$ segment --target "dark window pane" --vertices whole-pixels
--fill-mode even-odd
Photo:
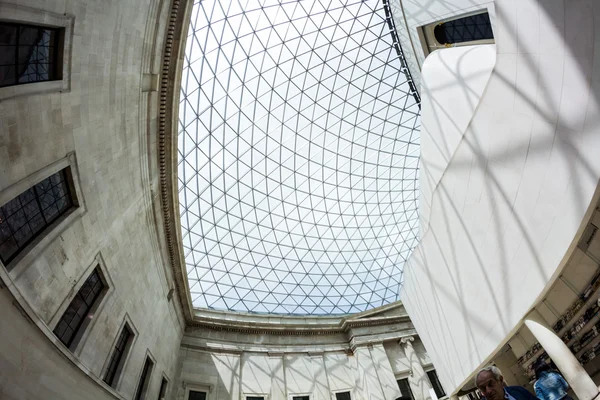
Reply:
[[[0,24],[0,45],[4,46],[5,45],[16,45],[17,37],[17,29],[18,29],[16,25],[8,25]]]
[[[0,259],[6,267],[37,235],[43,232],[45,228],[72,207],[73,204],[67,181],[67,170],[62,170],[27,190],[0,207]]]
[[[17,83],[15,66],[1,66],[0,69],[0,86],[7,86],[14,85]]]
[[[163,400],[165,399],[167,390],[168,382],[165,378],[163,378],[161,383],[158,400]]]
[[[414,400],[413,394],[411,389],[410,386],[408,379],[404,378],[399,380],[398,381],[399,388],[401,393],[401,397],[400,397],[396,400]]]
[[[53,204],[47,208],[43,211],[45,219],[49,222],[51,222],[59,216],[59,211],[56,205],[57,204]]]
[[[451,44],[481,40],[493,39],[493,33],[491,28],[491,24],[488,13],[475,15],[461,18],[441,23],[434,28],[434,34],[437,41],[441,44]]]
[[[6,220],[9,228],[14,232],[15,232],[25,225],[27,222],[25,211],[22,209],[17,209],[14,213],[10,214],[8,213],[12,210],[7,210],[6,215],[9,215]]]
[[[245,398],[247,399],[245,400],[264,400],[264,397],[249,396]]]
[[[29,221],[29,226],[33,233],[34,234],[36,234],[40,232],[46,225],[46,223],[41,213],[39,213],[33,216]]]
[[[433,371],[428,371],[427,374],[437,397],[440,398],[445,396],[445,392],[438,378],[437,374],[435,370],[431,370]]]
[[[128,327],[124,326],[123,330],[121,332],[117,341],[112,355],[105,375],[104,380],[108,385],[113,386],[115,382],[116,375],[123,358],[127,345],[132,335],[132,334]]]
[[[65,321],[61,320],[58,324],[54,330],[55,335],[59,337],[63,335],[67,329],[68,325]]]
[[[295,396],[291,399],[294,400],[310,400],[309,396]]]
[[[94,304],[99,298],[102,291],[103,285],[98,272],[97,268],[88,278],[74,297],[61,318],[54,331],[54,333],[61,341],[65,346],[69,347],[78,332]],[[91,291],[89,286],[98,284],[102,287],[95,293],[93,297],[88,297]]]
[[[6,254],[8,258],[9,257],[11,258],[15,256],[18,250],[18,246],[15,240],[11,237],[5,241],[0,244],[0,253],[2,254]]]
[[[206,400],[206,394],[205,392],[191,391],[190,390],[188,400]],[[247,399],[252,399],[248,397]],[[263,398],[258,398],[261,399]]]
[[[336,400],[351,400],[350,392],[342,392],[340,393],[336,393]]]
[[[14,237],[16,241],[19,246],[23,246],[27,244],[33,236],[33,234],[30,229],[28,225],[24,225],[14,233]]]
[[[135,400],[140,400],[145,397],[145,393],[149,378],[151,374],[153,363],[150,358],[146,358],[138,386],[136,393]]]
[[[57,72],[57,64],[59,48],[59,29],[0,22],[0,86],[7,86],[25,83],[54,80],[59,79]]]

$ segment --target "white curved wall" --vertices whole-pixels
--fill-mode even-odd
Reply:
[[[471,121],[489,80],[496,61],[496,45],[484,45],[480,46],[459,47],[433,52],[424,62],[422,74],[428,78],[421,86],[423,114],[426,118],[421,129],[421,160],[420,183],[420,211],[421,236],[427,231],[431,209],[432,194],[436,189],[466,130]]]
[[[564,261],[592,203],[600,175],[600,110],[598,102],[600,91],[600,3],[594,0],[497,0],[493,2],[458,0],[430,1],[402,0],[410,33],[416,38],[416,27],[453,15],[486,7],[490,8],[496,42],[495,66],[474,113],[471,106],[459,109],[444,105],[454,94],[438,92],[432,100],[423,90],[422,183],[421,203],[424,207],[422,241],[405,267],[404,303],[447,388],[457,389],[503,343],[551,282]],[[448,77],[460,69],[459,59],[451,57],[452,48],[430,56],[422,74],[423,86],[435,83],[444,68]],[[459,140],[449,122],[458,126],[467,119],[471,120]],[[447,138],[457,142],[454,152],[441,154],[436,149],[445,148]],[[430,185],[428,169],[441,178],[437,185]],[[453,83],[457,93],[465,87],[458,74]],[[487,57],[478,63],[489,63]]]

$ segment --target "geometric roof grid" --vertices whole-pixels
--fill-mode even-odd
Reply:
[[[242,0],[204,0],[194,3],[186,45],[179,110],[178,153],[178,180],[183,249],[193,307],[259,313],[333,315],[359,312],[399,300],[403,265],[418,242],[419,101],[397,41],[387,5],[376,0]]]

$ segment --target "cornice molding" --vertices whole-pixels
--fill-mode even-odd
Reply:
[[[163,55],[160,85],[158,129],[158,154],[160,193],[164,231],[168,250],[168,254],[179,299],[187,325],[191,322],[193,317],[190,301],[187,295],[187,281],[183,274],[183,262],[180,235],[178,228],[179,216],[175,207],[178,203],[176,187],[177,155],[176,143],[177,131],[178,100],[177,96],[181,78],[180,66],[183,58],[184,46],[187,31],[189,26],[187,22],[192,3],[188,0],[172,0]]]
[[[287,343],[281,343],[276,340],[272,342],[266,341],[258,343],[252,338],[236,337],[229,340],[222,338],[215,340],[192,336],[185,336],[180,347],[192,350],[213,353],[221,353],[235,355],[240,355],[244,353],[263,354],[273,357],[292,354],[307,354],[313,357],[321,357],[324,353],[341,352],[351,356],[360,348],[382,345],[387,342],[400,342],[401,338],[416,336],[416,332],[413,328],[384,334],[366,334],[359,336],[352,336],[333,342],[326,340],[322,342],[320,338],[308,339],[301,342]]]
[[[317,336],[322,335],[349,334],[353,328],[371,327],[410,322],[408,314],[396,316],[376,317],[361,319],[341,319],[338,324],[317,325],[315,324],[291,324],[287,325],[271,323],[254,323],[220,319],[208,320],[209,319],[201,320],[195,319],[188,324],[189,327],[195,327],[221,331],[225,331],[237,333],[265,335],[292,336]],[[414,334],[412,328],[409,333]]]

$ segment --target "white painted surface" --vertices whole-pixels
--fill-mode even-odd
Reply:
[[[240,392],[243,396],[254,395],[265,395],[272,399],[286,399],[293,395],[310,395],[312,400],[330,400],[334,392],[347,390],[352,392],[352,398],[358,400],[386,400],[400,397],[400,393],[393,371],[380,343],[371,349],[365,346],[357,349],[354,355],[347,355],[342,352],[330,352],[319,354],[298,353],[277,355],[269,355],[265,353],[242,353],[238,355],[213,353],[191,349],[181,349],[181,374],[177,381],[179,386],[176,399],[185,400],[185,386],[207,386],[212,388],[210,400],[224,400],[237,399]],[[241,360],[241,370],[238,364]]]
[[[422,85],[422,117],[427,122],[422,124],[421,135],[420,210],[421,236],[427,231],[432,195],[464,134],[473,116],[489,80],[496,61],[496,45],[482,45],[480,46],[456,47],[433,52],[427,57],[423,66],[422,74],[428,78]]]
[[[448,392],[454,392],[503,343],[548,286],[561,266],[592,202],[600,174],[600,113],[598,103],[600,86],[600,2],[592,0],[497,0],[492,3],[466,0],[403,1],[410,33],[416,32],[416,27],[445,16],[483,7],[492,7],[495,12],[496,64],[471,121],[446,166],[439,166],[444,173],[436,188],[424,201],[430,204],[428,226],[423,227],[423,239],[406,266],[403,300]],[[428,107],[424,102],[422,122],[426,132],[436,126]],[[443,133],[422,137],[424,160],[430,156],[425,152],[440,143],[427,143],[432,137],[443,138]],[[424,84],[436,80],[427,67],[422,76]],[[435,62],[438,68],[458,69],[457,65],[443,66],[441,54]],[[463,84],[456,78],[456,90],[460,91]],[[466,115],[455,115],[454,119],[467,119]]]
[[[186,387],[194,385],[212,387],[209,400],[238,399],[240,395],[265,395],[272,399],[287,399],[295,395],[309,395],[312,400],[330,400],[335,392],[351,390],[353,400],[397,399],[401,394],[396,380],[410,376],[410,370],[420,369],[421,376],[427,378],[423,369],[430,370],[431,366],[423,345],[410,324],[382,324],[381,318],[389,318],[395,315],[405,315],[402,305],[353,319],[362,323],[346,332],[324,333],[309,335],[279,334],[258,329],[250,332],[242,330],[215,330],[203,327],[188,327],[182,341],[176,386],[180,388],[175,394],[177,400],[185,400]],[[398,343],[404,337],[414,337],[414,348],[410,362]],[[425,400],[430,397],[420,389],[420,379],[411,379],[410,383],[415,400]]]

